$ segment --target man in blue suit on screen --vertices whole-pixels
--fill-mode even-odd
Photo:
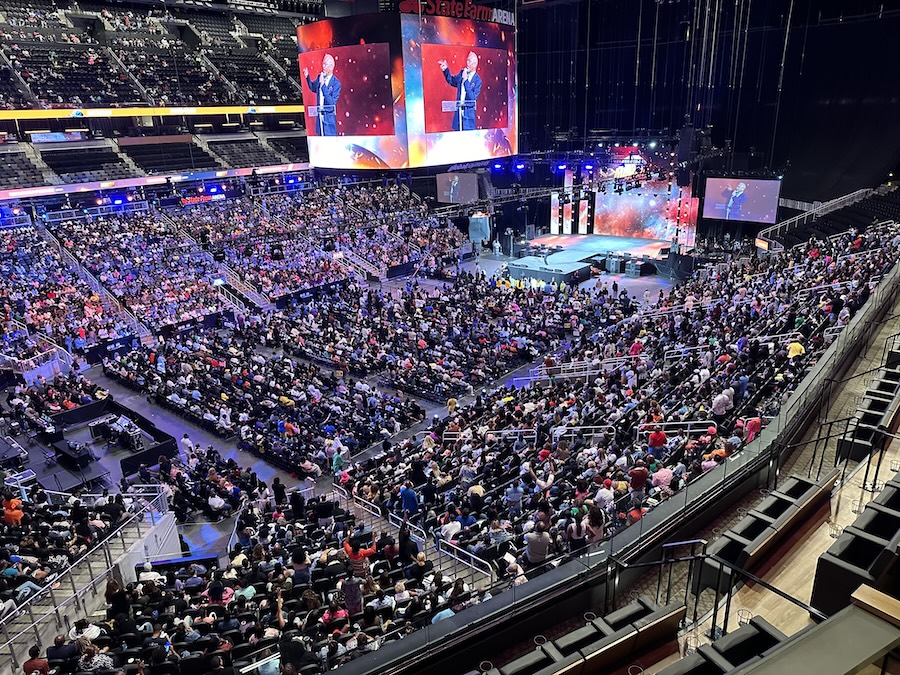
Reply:
[[[482,81],[477,72],[478,58],[474,52],[469,52],[466,61],[466,68],[462,70],[456,75],[451,74],[446,60],[442,60],[438,62],[449,85],[457,89],[456,102],[456,108],[453,118],[453,130],[476,130],[476,103],[482,87]]]
[[[722,193],[722,197],[726,200],[722,206],[725,211],[725,220],[741,220],[743,216],[742,210],[747,198],[745,191],[747,186],[744,182],[740,182],[732,189],[730,183]]]
[[[341,82],[334,74],[335,62],[333,55],[325,54],[322,64],[322,71],[315,80],[310,79],[308,68],[303,68],[303,74],[309,88],[317,96],[316,103],[317,110],[316,119],[316,134],[320,136],[337,136],[336,119],[336,108],[341,92]]]

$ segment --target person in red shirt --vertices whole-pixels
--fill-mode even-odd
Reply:
[[[376,547],[375,543],[378,539],[380,535],[376,534],[372,538],[373,544],[370,548],[362,548],[358,539],[354,538],[352,542],[348,541],[344,541],[344,548],[350,561],[350,565],[357,576],[364,578],[369,572],[369,564],[367,558],[373,555],[376,551]]]
[[[630,485],[631,491],[635,496],[642,495],[644,492],[646,484],[650,474],[643,461],[639,459],[628,473],[630,480]]]
[[[29,650],[29,660],[23,664],[24,675],[33,675],[36,673],[40,675],[49,675],[50,670],[48,660],[39,658],[40,654],[40,646],[34,645]]]
[[[664,431],[659,427],[654,427],[648,438],[648,446],[651,454],[658,455],[660,450],[666,447],[667,441],[667,437]]]

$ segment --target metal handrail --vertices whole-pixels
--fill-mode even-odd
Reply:
[[[245,501],[233,515],[235,520],[232,530],[227,543],[226,556],[230,556],[232,550],[233,550],[235,542],[237,538],[238,524],[241,516],[248,505],[250,501]]]
[[[873,192],[873,188],[864,188],[824,203],[814,209],[785,220],[760,231],[758,237],[768,240],[773,241],[788,228],[797,225],[801,225],[844,206],[862,199],[868,196]]]
[[[0,655],[6,648],[16,669],[20,664],[14,646],[37,643],[38,647],[43,647],[43,642],[39,627],[51,616],[55,616],[58,628],[62,628],[62,621],[60,617],[60,609],[73,602],[78,607],[84,610],[84,602],[83,598],[90,590],[94,596],[97,592],[97,586],[109,576],[114,570],[118,569],[118,564],[108,566],[102,573],[92,577],[91,581],[80,587],[73,586],[72,594],[58,604],[54,603],[54,607],[36,619],[30,605],[28,608],[30,623],[10,638],[6,621],[0,623],[5,640],[0,646]],[[34,638],[29,637],[27,633],[34,633]]]
[[[104,558],[108,566],[107,573],[113,566],[114,555],[110,549],[110,543],[116,539],[120,539],[123,554],[129,550],[124,538],[125,529],[133,524],[137,526],[140,536],[140,524],[148,514],[153,528],[156,524],[155,512],[162,516],[168,511],[167,495],[159,493],[139,510],[131,515],[96,546],[59,573],[54,583],[62,583],[66,577],[72,586],[72,595],[61,603],[56,602],[53,584],[45,586],[31,595],[18,607],[19,611],[0,620],[0,626],[8,640],[0,645],[0,652],[8,646],[14,663],[19,666],[12,644],[22,644],[24,634],[34,629],[35,637],[40,644],[40,636],[36,625],[52,614],[56,614],[58,624],[61,623],[59,609],[73,600],[78,604],[80,595],[87,587],[75,588],[74,571],[82,565],[86,566],[92,579],[89,585],[95,589],[99,578],[92,572],[90,559],[99,551],[104,552]],[[33,617],[33,609],[39,601],[49,596],[54,607],[49,612],[31,623],[28,627],[11,638],[8,637],[8,626],[14,622],[19,613],[26,611]],[[81,609],[86,609],[81,602]]]
[[[592,425],[572,426],[560,425],[562,426],[553,427],[550,432],[550,438],[557,442],[564,439],[571,440],[580,433],[591,439],[596,435],[605,434],[610,434],[612,438],[615,437],[616,430],[614,425]]]
[[[683,431],[689,434],[699,429],[706,430],[711,427],[718,429],[718,424],[713,420],[692,420],[684,422],[648,422],[635,428],[635,439],[639,441],[642,435],[649,436],[656,427],[663,431]]]
[[[493,581],[493,570],[489,564],[474,554],[444,539],[437,539],[436,544],[438,552],[450,557],[471,570],[468,576],[473,576],[476,573],[483,575],[489,583]]]
[[[427,541],[427,532],[421,527],[407,520],[405,524],[409,528],[411,538],[418,541],[423,544]],[[403,524],[403,519],[398,513],[390,512],[387,519],[393,525],[399,529],[402,529]]]

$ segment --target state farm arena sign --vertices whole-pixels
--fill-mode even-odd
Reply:
[[[479,5],[471,0],[403,0],[399,6],[400,11],[404,13],[419,14],[431,16],[439,16],[496,23],[515,27],[515,12]]]

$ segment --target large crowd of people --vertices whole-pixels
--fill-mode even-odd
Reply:
[[[19,227],[0,231],[0,248],[3,254],[0,260],[0,303],[6,328],[0,353],[19,358],[26,358],[49,348],[37,338],[45,338],[73,353],[80,353],[87,347],[127,333],[128,327],[120,314],[110,313],[104,308],[101,298],[75,272],[54,245],[43,239],[33,227]],[[10,318],[24,326],[24,330],[10,323]]]
[[[218,265],[209,254],[176,233],[168,222],[152,213],[136,213],[127,215],[108,216],[63,222],[54,225],[53,230],[65,247],[135,316],[153,326],[165,326],[220,311],[225,305],[212,281],[218,275]]]
[[[161,458],[159,468],[141,466],[141,481],[160,481],[181,522],[239,514],[238,541],[227,570],[177,569],[162,579],[149,567],[132,589],[113,589],[124,609],[75,638],[79,666],[97,663],[104,637],[138,634],[152,674],[170,664],[265,649],[286,635],[303,636],[301,657],[329,668],[489,598],[436,572],[410,534],[409,524],[492,565],[501,579],[517,585],[643,519],[648,511],[743,449],[781,408],[839,330],[859,311],[900,254],[900,231],[894,224],[876,225],[770,255],[705,268],[688,281],[656,294],[628,292],[607,276],[578,287],[456,270],[447,283],[410,279],[391,289],[363,284],[335,260],[327,241],[387,264],[397,255],[416,249],[434,272],[456,266],[462,234],[426,221],[413,225],[418,204],[396,186],[346,186],[198,205],[164,218],[152,212],[60,223],[52,227],[64,246],[138,317],[159,326],[215,311],[221,301],[212,284],[218,256],[270,298],[335,281],[327,290],[290,300],[282,309],[236,316],[233,328],[183,333],[107,357],[103,372],[192,422],[287,471],[309,487],[324,474],[382,511],[406,521],[395,537],[361,527],[331,496],[308,500],[309,492],[262,484],[252,470],[185,442],[181,462]],[[71,331],[73,312],[25,315],[33,303],[79,292],[59,288],[62,260],[21,250],[21,232],[4,232],[13,274],[4,275],[6,312],[30,327],[55,322]],[[20,421],[89,403],[107,392],[83,376],[72,375],[17,388],[7,403]],[[544,365],[535,382],[520,389],[502,381],[512,369],[540,358]],[[447,405],[422,433],[398,442],[393,437],[426,418],[418,397]],[[364,237],[400,226],[404,245],[383,254]],[[29,569],[8,610],[41,587],[41,559]],[[3,340],[27,354],[27,336],[13,326]],[[179,648],[162,653],[148,649],[161,634]],[[158,627],[146,611],[176,603]],[[121,661],[134,646],[110,649],[109,658]],[[90,512],[88,520],[101,532],[103,518]],[[84,552],[76,536],[68,555]],[[575,363],[584,366],[576,378],[566,369]],[[380,446],[355,464],[350,457]],[[373,227],[352,229],[360,217]]]
[[[143,348],[107,361],[103,367],[107,374],[134,388],[151,394],[157,402],[183,414],[199,425],[224,436],[236,435],[240,446],[293,472],[312,461],[321,473],[322,467],[332,466],[335,455],[366,447],[386,435],[392,435],[423,418],[424,412],[415,401],[375,389],[361,381],[277,354],[265,358],[256,348],[261,344],[261,330],[249,323],[244,329],[229,337],[213,333],[171,340],[154,348]]]
[[[775,415],[827,344],[826,329],[844,326],[868,299],[872,287],[896,262],[900,233],[891,225],[823,241],[812,239],[806,247],[751,261],[750,266],[721,268],[713,278],[697,279],[642,302],[600,280],[591,305],[599,331],[582,333],[564,359],[600,365],[602,374],[593,379],[552,378],[558,359],[548,358],[549,383],[524,389],[504,386],[480,393],[473,404],[457,407],[448,401],[448,417],[434,422],[431,434],[419,443],[410,441],[357,467],[352,476],[354,491],[388,512],[411,512],[433,535],[494,561],[513,547],[525,568],[540,570],[553,555],[569,555],[641,519],[648,509],[724,461],[757,436],[766,419]],[[692,420],[698,423],[693,431],[666,424]],[[602,373],[602,362],[620,361]]]
[[[341,369],[364,374],[380,371],[384,385],[442,403],[449,396],[459,396],[554,347],[573,325],[578,325],[586,300],[578,290],[557,289],[547,294],[533,288],[525,289],[496,279],[489,282],[483,274],[463,274],[445,287],[408,282],[405,288],[388,293],[350,283],[316,299],[290,307],[268,318],[267,330],[276,344],[293,345],[299,355],[323,361]]]

